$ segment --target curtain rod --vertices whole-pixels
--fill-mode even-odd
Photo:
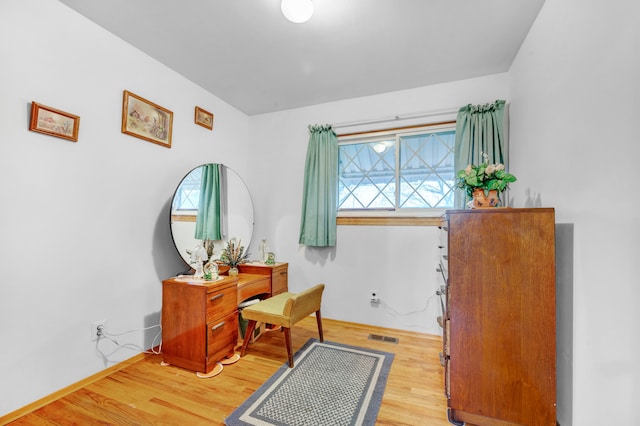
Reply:
[[[388,116],[363,120],[348,122],[333,123],[332,128],[336,129],[336,128],[356,126],[389,122],[412,119],[443,115],[457,113],[460,108],[451,108],[428,112],[400,115]]]

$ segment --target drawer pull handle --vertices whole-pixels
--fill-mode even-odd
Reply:
[[[222,293],[218,294],[214,296],[209,300],[212,301],[212,302],[223,297],[223,295],[225,294]]]
[[[224,326],[225,322],[224,321],[212,327],[212,331],[214,331],[218,329],[223,326]]]

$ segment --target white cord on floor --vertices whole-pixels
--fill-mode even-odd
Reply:
[[[418,313],[425,312],[428,308],[433,298],[437,296],[437,293],[434,293],[428,298],[424,307],[420,309],[403,313],[399,312],[395,309],[386,303],[382,300],[379,301],[379,304],[384,308],[386,312],[395,317],[398,318],[404,317]],[[428,328],[421,324],[417,324],[409,325],[405,324],[405,326],[411,326],[416,327],[423,328],[427,329]],[[436,324],[437,321],[433,320],[432,325]]]

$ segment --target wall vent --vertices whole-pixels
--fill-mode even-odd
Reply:
[[[391,343],[397,344],[399,340],[399,339],[395,337],[385,336],[373,334],[369,334],[368,338],[369,340],[373,340]]]

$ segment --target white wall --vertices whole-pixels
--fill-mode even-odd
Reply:
[[[328,318],[435,334],[441,333],[435,319],[441,309],[434,293],[441,283],[437,271],[439,231],[437,227],[402,227],[338,226],[337,247],[330,249],[308,248],[298,245],[303,177],[309,133],[308,124],[347,122],[380,117],[452,109],[471,103],[485,103],[508,98],[506,73],[487,77],[313,106],[250,117],[250,128],[252,173],[249,181],[256,207],[256,228],[254,240],[266,237],[278,260],[289,262],[289,286],[294,292],[318,282],[324,282],[326,286],[323,302],[323,315]],[[368,293],[373,289],[379,292],[383,306],[371,307]],[[455,117],[455,113],[444,117],[432,117],[433,122]]]
[[[266,237],[279,259],[290,263],[290,287],[295,291],[319,281],[327,282],[325,317],[434,333],[437,301],[430,298],[439,284],[435,269],[437,228],[371,227],[339,227],[336,250],[305,249],[297,244],[303,171],[310,124],[343,122],[387,115],[429,111],[504,98],[511,104],[511,170],[520,178],[511,190],[513,205],[553,206],[562,229],[561,252],[559,348],[559,419],[562,425],[635,424],[631,405],[640,398],[638,311],[638,225],[632,172],[640,152],[633,126],[639,114],[640,75],[638,5],[629,1],[547,0],[510,73],[257,116],[249,118],[56,2],[41,0],[1,0],[0,5],[0,167],[4,203],[0,213],[0,269],[4,274],[0,290],[0,416],[137,353],[137,349],[115,352],[103,363],[89,339],[89,323],[106,317],[110,331],[137,329],[158,322],[161,299],[160,281],[183,267],[171,245],[168,227],[168,202],[180,178],[195,165],[210,161],[226,163],[246,176],[256,204],[256,241]],[[126,88],[175,112],[172,150],[120,133],[122,92]],[[81,115],[80,141],[75,143],[27,131],[31,100]],[[192,123],[194,104],[216,113],[213,133]],[[429,306],[426,312],[395,316],[391,310],[370,307],[366,296],[372,287],[380,291],[383,302],[403,314]],[[125,342],[148,347],[153,331],[130,335]]]
[[[565,262],[573,264],[573,270],[559,277],[560,312],[558,342],[559,386],[572,382],[568,401],[562,400],[567,390],[560,388],[558,419],[561,425],[594,426],[620,424],[638,424],[637,403],[640,399],[640,368],[638,362],[640,347],[639,280],[640,272],[638,242],[640,235],[635,177],[640,150],[637,122],[640,112],[640,28],[637,24],[640,8],[639,3],[620,0],[602,2],[594,0],[547,0],[509,73],[511,92],[511,169],[519,179],[510,193],[517,207],[530,204],[555,207],[557,221],[569,230],[563,237],[573,237],[573,241],[560,241],[562,249],[570,249]],[[558,264],[560,271],[567,265]]]
[[[157,330],[141,331],[116,339],[134,347],[107,355],[105,363],[96,353],[96,344],[90,341],[90,323],[107,318],[107,332],[135,330],[158,323],[161,306],[161,280],[185,269],[171,242],[169,230],[169,201],[181,177],[201,162],[221,162],[247,174],[248,117],[57,2],[44,0],[1,0],[0,5],[0,179],[2,183],[2,207],[0,211],[0,269],[3,275],[0,288],[0,417],[139,352],[139,347],[148,348]],[[122,93],[125,88],[174,112],[173,148],[169,149],[120,133]],[[35,101],[81,116],[78,143],[28,131],[30,102]],[[214,132],[192,123],[195,104],[215,113]],[[99,348],[107,354],[115,348],[104,341]]]

